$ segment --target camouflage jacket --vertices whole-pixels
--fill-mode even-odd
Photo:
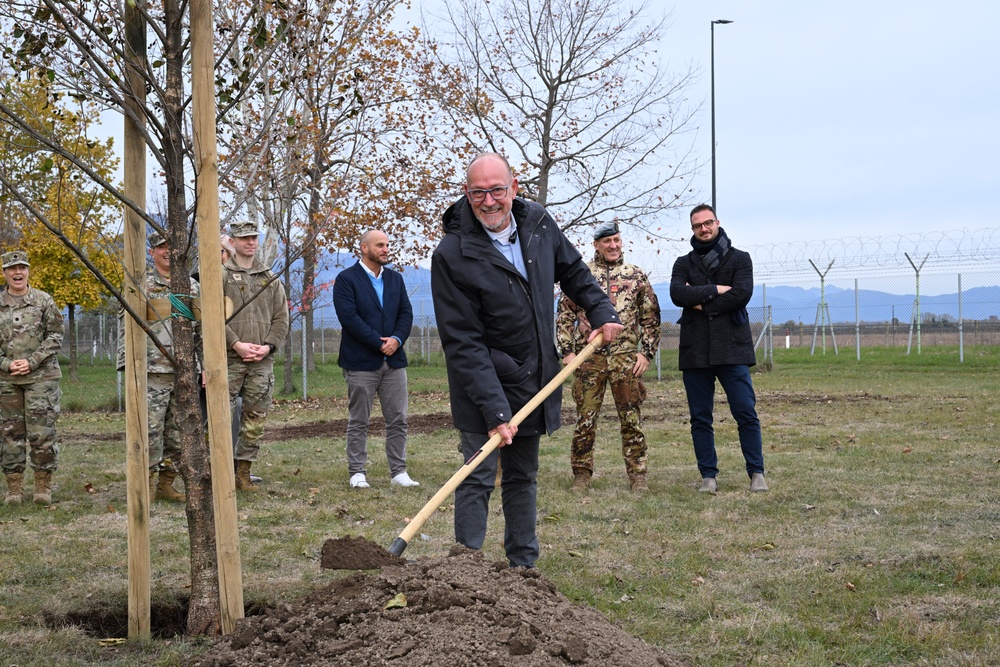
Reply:
[[[595,258],[587,265],[616,308],[624,328],[620,335],[608,346],[598,350],[597,354],[631,354],[640,353],[651,360],[659,346],[660,336],[660,310],[657,297],[646,274],[639,267],[624,262],[624,254],[616,262],[608,263],[596,252]],[[564,295],[559,300],[556,324],[556,341],[561,358],[570,353],[578,353],[585,347],[592,328],[583,311],[570,299]]]
[[[168,278],[164,278],[154,269],[147,269],[145,276],[143,287],[145,297],[150,300],[169,299],[171,292]],[[174,373],[175,369],[169,360],[151,339],[147,337],[147,373]],[[172,323],[170,319],[150,319],[147,323],[154,336],[167,351],[172,353]],[[119,328],[117,359],[117,370],[124,370],[125,362],[124,337],[125,339],[124,313],[120,315],[123,324]],[[202,366],[201,323],[195,319],[193,323],[195,342],[195,353],[199,373]],[[190,282],[192,298],[200,296],[200,284],[192,278]]]
[[[279,280],[272,280],[273,273],[256,261],[251,269],[241,269],[232,258],[224,264],[223,287],[225,297],[232,302],[234,316],[226,322],[226,346],[230,357],[237,356],[231,347],[238,341],[260,345],[269,344],[278,349],[286,337],[289,327],[289,310],[284,288]],[[228,318],[229,308],[228,302],[226,308]]]
[[[43,291],[29,287],[27,292],[22,298],[9,295],[5,287],[0,293],[0,372],[0,382],[12,384],[30,384],[35,382],[57,380],[62,376],[57,356],[61,349],[64,329],[62,313],[50,295]],[[27,358],[31,371],[26,375],[11,376],[9,372],[11,362]]]

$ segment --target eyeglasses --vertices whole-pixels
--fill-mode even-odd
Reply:
[[[702,228],[709,229],[719,221],[715,219],[711,219],[700,223],[692,224],[691,227],[693,231],[697,231]]]
[[[488,193],[494,200],[499,200],[506,196],[508,190],[514,182],[512,181],[504,186],[499,186],[488,189],[481,189],[467,190],[467,194],[471,200],[478,203],[484,201]]]

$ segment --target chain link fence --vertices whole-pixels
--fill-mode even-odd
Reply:
[[[775,348],[808,348],[812,354],[854,354],[863,364],[865,348],[898,348],[901,354],[919,354],[925,346],[949,346],[957,348],[956,363],[962,363],[965,346],[1000,346],[1000,266],[980,264],[976,270],[962,272],[926,271],[911,261],[912,271],[883,269],[867,275],[855,270],[838,276],[833,264],[811,263],[814,274],[780,275],[757,266],[758,281],[748,310],[761,369],[773,368]],[[405,346],[411,364],[443,364],[443,352],[433,316],[429,279],[408,282],[414,314],[413,328]],[[117,347],[118,318],[100,312],[79,314],[74,323],[78,364],[113,364]],[[657,380],[676,370],[680,311],[669,300],[668,279],[657,282],[651,271],[661,306],[661,344],[653,364]],[[340,344],[340,324],[330,303],[320,304],[314,314],[311,347],[314,365],[335,366]],[[295,316],[289,338],[295,373],[302,373],[302,317]],[[63,356],[68,356],[71,337],[67,331],[63,345]]]

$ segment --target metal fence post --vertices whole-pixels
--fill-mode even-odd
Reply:
[[[860,363],[861,357],[861,331],[860,316],[859,293],[859,287],[858,280],[856,277],[854,281],[855,287],[855,320],[856,342],[856,358]]]
[[[958,327],[959,349],[959,357],[960,363],[964,363],[964,341],[963,322],[962,299],[962,282],[961,273],[958,273]]]

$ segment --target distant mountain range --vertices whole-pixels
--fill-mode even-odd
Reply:
[[[771,307],[773,322],[778,325],[789,321],[811,324],[816,321],[820,292],[820,287],[807,288],[767,284],[766,290],[767,305]],[[909,322],[914,310],[914,294],[898,294],[862,289],[857,292],[860,320],[867,322],[885,322],[896,318],[902,322]],[[416,325],[425,322],[433,326],[433,308],[430,291],[430,270],[420,267],[406,267],[402,273],[409,292]],[[966,289],[962,295],[962,317],[966,320],[982,320],[1000,316],[1000,285]],[[332,282],[340,271],[357,261],[353,255],[338,253],[328,262],[331,267],[320,272],[317,283],[331,282],[331,287],[321,293],[316,313],[329,326],[339,327],[332,304]],[[826,285],[825,295],[831,322],[855,322],[855,291]],[[957,293],[930,296],[922,295],[920,301],[920,312],[923,320],[932,315],[939,319],[958,320],[959,306]],[[669,282],[653,284],[661,306],[661,319],[666,322],[676,322],[680,315],[680,310],[673,306],[669,296]],[[762,308],[765,290],[758,284],[750,303],[750,309]]]
[[[895,294],[869,289],[844,289],[828,285],[824,291],[831,322],[854,322],[857,314],[862,322],[886,322],[894,318],[907,323],[914,314],[915,294]],[[766,302],[772,309],[772,318],[775,323],[783,323],[790,320],[810,324],[816,321],[821,288],[808,288],[768,285],[766,289]],[[988,286],[963,290],[961,297],[961,313],[964,320],[982,320],[1000,316],[1000,286]],[[959,315],[959,298],[957,293],[920,296],[919,310],[922,321],[932,315],[941,320],[957,320]],[[661,300],[664,321],[669,317],[664,303],[669,305],[669,283],[653,286]],[[757,285],[749,307],[762,307],[765,292]]]

